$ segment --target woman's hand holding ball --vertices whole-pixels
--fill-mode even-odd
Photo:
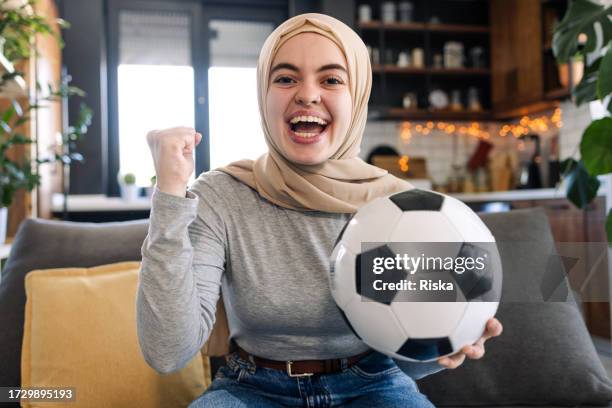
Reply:
[[[149,132],[146,137],[153,159],[156,172],[156,176],[157,186],[160,191],[177,196],[184,197],[187,185],[190,177],[194,170],[195,166],[193,155],[193,151],[202,139],[202,135],[189,127],[176,127],[160,130],[154,130]]]
[[[500,321],[495,318],[491,318],[486,325],[485,331],[479,340],[475,344],[466,346],[459,352],[447,357],[442,358],[438,360],[439,364],[449,369],[454,369],[460,366],[464,362],[466,357],[475,360],[482,358],[485,353],[484,343],[489,339],[501,335],[503,327]]]

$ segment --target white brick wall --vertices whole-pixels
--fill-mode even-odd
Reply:
[[[563,125],[560,130],[560,157],[563,159],[573,156],[579,158],[579,144],[584,131],[591,121],[591,117],[589,104],[584,104],[577,108],[571,101],[564,101],[561,105]]]
[[[380,145],[388,145],[396,148],[400,154],[405,154],[414,157],[425,157],[429,174],[432,182],[444,184],[452,173],[453,151],[456,151],[456,159],[459,164],[465,165],[477,147],[479,140],[468,135],[448,134],[434,128],[428,135],[422,135],[413,130],[419,122],[411,122],[412,136],[407,143],[400,138],[401,121],[370,121],[366,126],[362,143],[360,156],[365,159],[371,150]],[[518,142],[513,136],[502,137],[498,135],[501,124],[496,122],[481,123],[481,127],[489,132],[491,137],[488,141],[494,144],[494,151],[516,151]],[[555,127],[541,134],[542,156],[543,160],[541,169],[543,182],[547,182],[548,155],[550,138],[559,132]],[[570,119],[570,123],[577,123],[578,119]],[[566,119],[563,115],[564,126]],[[469,122],[464,125],[469,126]]]

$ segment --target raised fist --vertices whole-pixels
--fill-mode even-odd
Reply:
[[[146,136],[147,140],[153,159],[156,172],[156,176],[157,186],[159,190],[166,193],[184,197],[189,179],[194,170],[195,166],[193,155],[193,151],[202,139],[202,135],[189,127],[175,127],[167,129],[150,131]]]

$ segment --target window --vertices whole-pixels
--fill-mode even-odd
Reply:
[[[230,1],[212,2],[197,0],[174,1],[164,0],[106,0],[109,19],[108,44],[108,83],[109,115],[107,139],[108,145],[108,181],[107,194],[114,196],[119,194],[117,174],[129,172],[136,174],[138,185],[149,185],[154,168],[146,140],[146,133],[152,129],[183,125],[194,127],[205,137],[195,151],[196,169],[193,176],[242,158],[256,158],[267,150],[260,122],[256,90],[256,65],[260,49],[268,35],[287,17],[287,2],[283,0],[254,0],[248,3]]]
[[[214,36],[210,43],[210,66],[208,71],[210,134],[210,164],[212,169],[225,165],[233,161],[245,158],[255,159],[267,151],[261,124],[257,99],[256,70],[258,55],[263,43],[274,27],[272,23],[268,23],[227,20],[211,20],[209,26]]]
[[[188,14],[172,12],[122,10],[119,15],[119,64],[117,68],[119,152],[119,170],[121,174],[132,173],[136,176],[137,184],[141,186],[149,186],[151,177],[155,174],[152,158],[146,142],[146,135],[149,130],[180,126],[195,127],[194,112],[194,71],[191,63],[190,20]]]

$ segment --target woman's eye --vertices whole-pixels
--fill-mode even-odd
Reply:
[[[292,83],[290,82],[294,80],[292,78],[288,77],[284,76],[286,77],[281,77],[277,78],[274,82],[276,83],[287,84]]]
[[[342,81],[339,79],[334,77],[330,77],[325,80],[326,83],[332,85],[337,85],[342,84]]]

